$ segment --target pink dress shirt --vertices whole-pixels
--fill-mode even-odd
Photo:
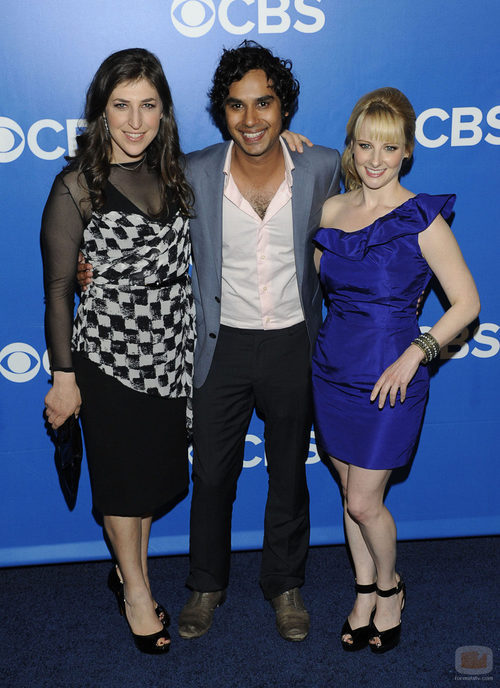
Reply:
[[[224,166],[225,184],[223,204],[222,287],[221,310],[221,323],[235,328],[272,330],[286,328],[304,320],[297,283],[294,252],[292,206],[293,163],[284,142],[280,139],[285,163],[285,176],[279,188],[268,206],[265,216],[262,220],[239,190],[230,172],[233,143],[229,147]]]

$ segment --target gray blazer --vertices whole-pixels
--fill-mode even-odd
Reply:
[[[199,387],[204,383],[210,368],[219,332],[221,311],[222,237],[222,217],[224,180],[223,167],[229,143],[220,143],[188,155],[187,176],[195,196],[195,216],[190,223],[193,254],[193,266],[192,275],[196,312],[197,340],[194,365],[194,386]],[[323,201],[339,192],[340,158],[338,151],[319,146],[305,149],[304,154],[290,153],[295,167],[293,171],[292,206],[294,246],[297,279],[302,308],[311,343],[315,342],[322,318],[322,296],[319,282],[314,266],[312,237],[319,224]]]

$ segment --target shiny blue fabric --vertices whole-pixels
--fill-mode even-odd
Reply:
[[[391,408],[387,400],[383,410],[378,410],[378,400],[370,403],[371,390],[383,371],[398,358],[420,332],[416,316],[417,299],[429,282],[431,271],[419,248],[418,233],[426,229],[439,213],[446,219],[450,216],[455,200],[455,195],[438,195],[418,194],[365,228],[352,232],[331,228],[320,228],[313,239],[322,252],[320,278],[327,301],[328,312],[319,334],[313,356],[313,384],[316,440],[329,455],[361,467],[373,469],[388,469],[404,465],[410,460],[419,432],[428,395],[429,375],[426,367],[420,366],[408,388],[405,402],[401,404],[398,396],[395,407]]]

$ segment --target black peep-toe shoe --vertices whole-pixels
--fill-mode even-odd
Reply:
[[[369,634],[370,640],[376,637],[380,638],[380,646],[374,643],[370,643],[370,650],[376,654],[382,654],[396,647],[400,641],[401,631],[401,620],[398,625],[383,631],[379,631],[372,620]],[[376,592],[379,597],[390,597],[399,594],[402,590],[403,594],[401,604],[401,613],[405,607],[406,597],[406,590],[405,583],[400,579],[396,586],[388,590],[382,590],[377,587]]]
[[[170,640],[170,636],[164,625],[163,629],[157,632],[145,636],[135,634],[132,630],[126,616],[125,609],[126,599],[125,601],[123,583],[119,578],[115,567],[113,567],[108,577],[108,585],[111,590],[115,594],[120,614],[124,617],[127,622],[130,631],[133,637],[136,647],[142,652],[148,654],[166,654],[170,648],[170,643],[161,646],[157,645],[157,641],[161,638]]]
[[[365,648],[368,644],[369,639],[371,635],[371,622],[375,610],[373,610],[371,614],[369,624],[352,630],[348,619],[344,622],[341,632],[341,642],[344,650],[350,652],[354,652]],[[373,593],[377,590],[375,581],[374,583],[367,585],[354,584],[356,593],[365,594]],[[351,637],[351,642],[344,640],[343,637],[348,633]]]
[[[108,588],[114,593],[116,597],[119,609],[121,615],[124,615],[124,607],[121,606],[120,602],[120,598],[123,597],[123,582],[119,578],[116,566],[113,566],[108,576]],[[170,616],[164,607],[160,604],[156,602],[155,612],[166,628],[170,625]]]
[[[165,654],[169,652],[170,648],[170,642],[163,645],[158,645],[156,642],[162,638],[170,641],[170,635],[167,629],[163,625],[163,629],[152,634],[146,635],[138,635],[133,632],[124,612],[124,615],[134,640],[135,645],[142,653],[154,655]]]

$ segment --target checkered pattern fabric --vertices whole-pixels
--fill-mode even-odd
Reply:
[[[187,220],[177,214],[169,224],[163,225],[142,215],[115,211],[104,213],[94,212],[83,234],[85,258],[93,265],[93,281],[88,290],[82,294],[73,331],[72,348],[96,363],[104,373],[112,376],[127,386],[144,393],[172,397],[191,397],[194,341],[194,309],[188,268],[191,254]]]

